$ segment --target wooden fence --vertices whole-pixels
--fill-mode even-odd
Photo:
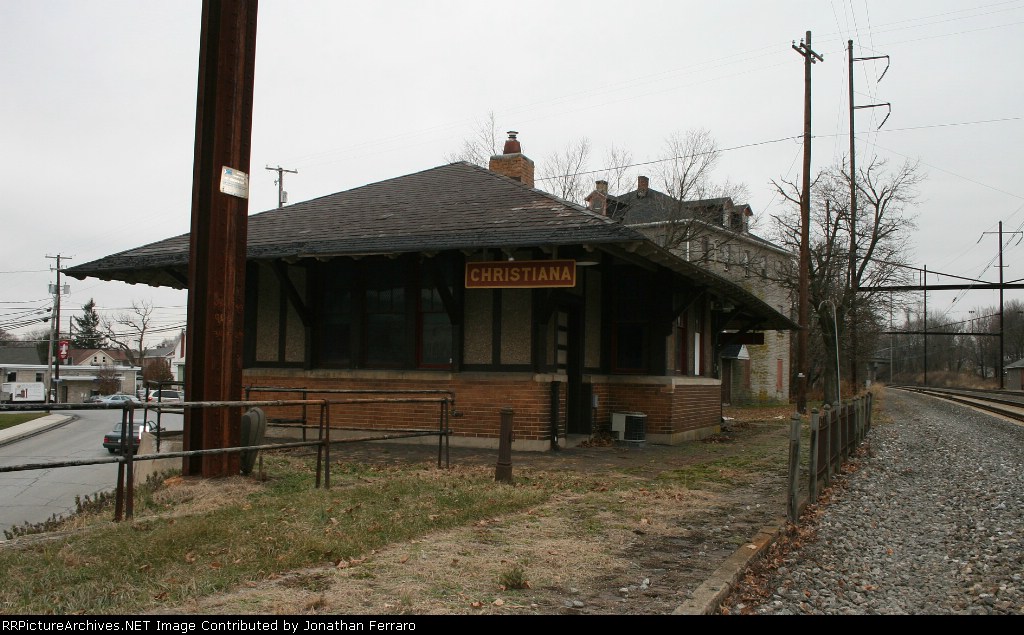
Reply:
[[[847,461],[870,431],[874,397],[870,392],[845,402],[832,405],[826,404],[820,413],[817,409],[811,410],[809,450],[810,448],[808,494],[810,502],[815,503],[823,490],[831,485],[833,479],[839,472],[842,464]],[[798,489],[799,491],[801,422],[799,414],[794,414],[791,423],[789,489],[787,512],[790,522],[796,522],[799,514]]]

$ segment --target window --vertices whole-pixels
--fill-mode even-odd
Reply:
[[[314,347],[317,366],[331,368],[448,368],[452,365],[453,345],[452,326],[444,303],[431,275],[421,268],[418,276],[408,259],[365,259],[357,263],[342,261],[328,263],[321,271],[320,302]],[[451,267],[438,263],[446,287],[451,292],[453,275]]]
[[[43,382],[44,378],[44,373],[38,371],[35,375],[35,381],[38,382]]]
[[[418,324],[417,363],[422,368],[450,368],[452,363],[452,325],[437,288],[429,282],[431,276],[421,275],[417,320]],[[445,285],[450,291],[451,287],[450,275],[443,275]],[[445,273],[450,274],[450,268]]]
[[[689,362],[688,353],[689,348],[687,322],[688,320],[688,312],[685,312],[677,318],[676,325],[676,369],[679,374],[686,375],[690,374],[688,367]]]
[[[319,359],[319,365],[329,367],[350,367],[353,361],[351,352],[352,330],[354,310],[351,283],[354,268],[351,263],[332,263],[323,269],[323,282],[321,286],[321,305],[319,315],[316,351]]]
[[[648,312],[651,300],[649,289],[650,282],[648,278],[635,271],[624,269],[622,273],[614,275],[615,284],[611,352],[613,372],[634,373],[647,372],[649,355],[648,344]]]
[[[693,345],[694,364],[693,371],[693,375],[704,375],[705,370],[701,344],[702,342],[703,320],[702,312],[698,311],[695,316],[694,322]]]
[[[365,313],[365,334],[366,366],[371,368],[380,367],[401,367],[409,348],[409,336],[406,320],[405,278],[402,267],[403,260],[387,260],[382,262],[372,263],[366,270]]]
[[[746,278],[750,276],[750,250],[745,250],[742,255],[742,265],[744,269],[744,274]]]

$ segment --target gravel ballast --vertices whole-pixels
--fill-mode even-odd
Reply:
[[[888,390],[885,396],[886,423],[874,424],[856,470],[845,477],[845,487],[819,512],[812,528],[817,535],[786,554],[768,578],[768,596],[752,604],[748,595],[734,593],[725,603],[731,614],[1024,614],[1024,427],[968,408],[899,390]]]

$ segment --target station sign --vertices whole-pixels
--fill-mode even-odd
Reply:
[[[505,261],[467,262],[465,270],[465,285],[466,289],[477,288],[570,288],[576,286],[576,260],[537,260],[535,261]]]

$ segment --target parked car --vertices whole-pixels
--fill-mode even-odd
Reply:
[[[151,390],[147,397],[147,402],[167,402],[184,401],[183,391],[168,389],[162,389],[158,390]]]
[[[98,403],[118,405],[123,406],[130,402],[135,405],[139,406],[143,405],[141,401],[132,395],[122,394],[115,394],[111,395],[100,397]]]
[[[146,421],[144,422],[136,422],[132,425],[133,433],[128,441],[132,443],[133,451],[138,449],[141,442],[141,437],[144,432],[156,433],[159,425],[154,421]],[[106,449],[111,453],[119,452],[121,449],[121,440],[123,425],[119,421],[115,426],[112,431],[104,435],[102,445]]]

